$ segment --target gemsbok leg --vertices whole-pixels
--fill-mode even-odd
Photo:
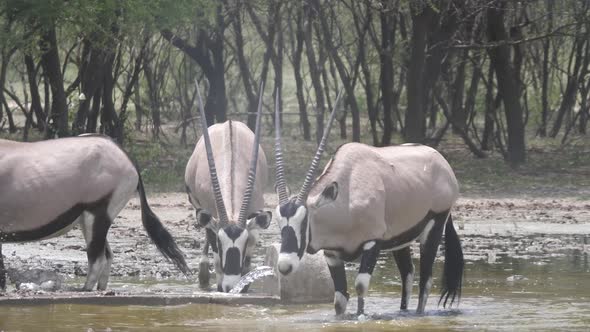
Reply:
[[[208,255],[209,251],[209,245],[208,236],[206,236],[201,257],[199,264],[199,270],[198,274],[199,284],[201,288],[208,288],[210,279],[209,263],[209,259]]]
[[[111,267],[113,259],[113,253],[108,242],[108,240],[105,240],[105,250],[104,254],[106,259],[106,263],[103,268],[99,277],[97,287],[98,290],[105,290],[108,284],[109,279],[110,275]]]
[[[417,309],[417,313],[421,315],[424,311],[428,297],[432,284],[432,272],[433,266],[439,246],[442,236],[446,220],[449,215],[449,211],[445,212],[436,214],[434,217],[434,222],[426,235],[425,233],[425,241],[421,240],[420,247],[420,280],[419,301]]]
[[[414,265],[412,261],[411,250],[410,246],[401,249],[393,252],[394,257],[397,265],[400,272],[402,284],[402,294],[401,301],[400,310],[407,310],[412,291],[414,275]]]
[[[324,253],[334,285],[335,290],[334,297],[334,304],[336,315],[340,315],[346,312],[347,304],[349,299],[349,295],[347,291],[347,283],[344,262],[343,260],[325,251]]]
[[[110,264],[106,254],[108,244],[106,240],[107,234],[111,224],[111,220],[106,210],[106,207],[98,207],[91,212],[84,212],[80,222],[82,230],[87,246],[88,269],[86,282],[83,288],[86,291],[91,291],[97,283],[104,269],[109,269]],[[107,283],[98,284],[98,290],[103,290]],[[113,255],[109,255],[111,259]]]
[[[355,283],[355,287],[358,299],[357,314],[358,315],[364,314],[364,298],[367,294],[371,277],[375,267],[380,250],[380,246],[378,242],[374,241],[368,241],[363,246],[363,250],[361,256],[361,260],[358,274]]]
[[[5,290],[6,284],[6,272],[3,259],[2,250],[2,245],[0,242],[0,291]]]

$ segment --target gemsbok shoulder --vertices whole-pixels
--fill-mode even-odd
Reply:
[[[5,272],[1,251],[2,243],[37,241],[61,235],[73,228],[76,223],[80,225],[87,247],[88,271],[83,290],[107,289],[113,254],[107,239],[107,233],[114,220],[135,192],[139,192],[143,226],[161,253],[185,274],[190,272],[183,255],[170,234],[149,206],[139,171],[127,155],[116,143],[106,136],[92,134],[30,143],[24,143],[0,139],[0,288],[5,289]]]
[[[263,85],[261,85],[255,132],[254,134],[244,123],[230,120],[207,128],[201,95],[196,82],[200,113],[202,134],[187,164],[185,174],[185,182],[189,200],[196,210],[198,224],[205,229],[206,235],[199,270],[199,282],[202,287],[208,287],[210,278],[208,253],[210,245],[213,252],[218,291],[229,292],[244,274],[250,270],[251,258],[259,236],[259,230],[268,228],[272,217],[270,211],[262,211],[264,204],[263,194],[268,176],[268,169],[266,157],[259,145]]]
[[[287,275],[296,269],[303,255],[323,250],[335,286],[334,307],[337,315],[345,313],[349,298],[344,262],[360,258],[360,265],[355,284],[358,300],[357,314],[364,314],[364,300],[379,253],[383,250],[392,250],[402,278],[402,296],[400,309],[407,310],[413,283],[414,271],[411,255],[410,245],[417,239],[420,243],[420,268],[418,313],[423,314],[432,283],[432,268],[444,230],[445,236],[445,259],[441,298],[445,307],[450,296],[450,305],[460,296],[463,270],[463,254],[459,238],[454,228],[450,211],[458,198],[458,183],[450,166],[443,156],[430,147],[414,144],[378,148],[358,143],[350,143],[340,146],[312,186],[312,180],[322,155],[334,116],[335,107],[298,196],[289,199],[285,188],[284,171],[277,109],[275,152],[276,156],[277,190],[279,201],[276,212],[281,232],[281,247],[278,262],[278,269],[282,275]]]

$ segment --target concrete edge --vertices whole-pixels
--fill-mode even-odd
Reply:
[[[278,297],[249,295],[227,296],[190,295],[170,294],[143,294],[139,295],[121,294],[114,295],[92,294],[66,294],[60,295],[52,294],[50,295],[39,295],[22,297],[12,296],[0,296],[0,306],[31,306],[57,304],[76,304],[116,306],[136,305],[145,306],[170,306],[190,304],[209,304],[232,305],[244,305],[248,304],[266,306],[282,303]]]

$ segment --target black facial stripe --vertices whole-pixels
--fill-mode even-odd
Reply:
[[[299,206],[302,206],[298,204],[297,205],[293,199],[285,204],[280,206],[280,210],[281,216],[286,218],[290,218],[294,216]]]
[[[215,232],[212,230],[207,228],[206,230],[207,242],[210,244],[213,251],[213,252],[218,253],[218,248],[216,236]]]
[[[240,251],[237,247],[232,247],[227,249],[226,256],[226,263],[223,267],[224,274],[231,275],[240,275],[241,273]]]
[[[281,247],[280,252],[283,253],[291,253],[298,252],[297,239],[296,234],[294,230],[291,226],[286,226],[282,228],[281,233]]]
[[[227,227],[223,229],[223,230],[229,238],[233,241],[240,237],[240,236],[244,230],[244,229],[236,225],[231,225]]]

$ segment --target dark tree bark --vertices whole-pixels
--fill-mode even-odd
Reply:
[[[326,47],[331,58],[333,60],[342,82],[346,93],[346,100],[351,110],[352,118],[352,140],[355,142],[360,142],[360,120],[358,103],[357,103],[354,92],[354,87],[353,78],[347,69],[342,59],[338,53],[338,50],[332,40],[333,37],[330,33],[330,28],[327,21],[327,14],[323,9],[318,0],[313,0],[313,5],[317,14],[323,36],[323,43]]]
[[[386,146],[391,145],[391,140],[395,125],[392,117],[394,102],[394,80],[393,51],[395,44],[395,38],[397,23],[397,14],[393,9],[393,1],[384,1],[385,7],[380,13],[381,38],[380,59],[380,85],[382,97],[383,111],[383,132],[381,146]]]
[[[451,106],[452,126],[454,134],[459,134],[460,131],[466,131],[467,123],[467,114],[466,109],[463,104],[463,99],[466,76],[466,66],[468,59],[469,50],[463,50],[461,57],[457,59],[459,62],[456,71],[454,80],[451,91],[452,96],[451,99]],[[458,125],[462,128],[457,128]]]
[[[29,86],[29,90],[31,94],[31,107],[30,111],[34,112],[37,119],[37,127],[40,131],[44,131],[46,116],[43,111],[37,81],[37,73],[35,64],[32,56],[25,53],[24,60],[26,67],[27,74]]]
[[[9,132],[12,133],[16,132],[17,130],[12,114],[5,97],[4,93],[6,78],[8,70],[10,59],[16,50],[16,48],[10,50],[6,50],[4,46],[2,49],[2,59],[0,65],[0,125],[2,122],[2,109],[5,109],[6,116],[8,120],[9,128]]]
[[[566,87],[562,97],[560,105],[552,128],[549,135],[552,139],[556,137],[562,125],[565,115],[571,112],[576,103],[576,99],[580,82],[584,80],[586,75],[588,72],[588,66],[586,62],[588,61],[588,56],[585,51],[588,46],[588,38],[590,38],[590,31],[583,34],[581,32],[576,38],[571,54],[569,63],[573,63],[573,67],[568,65],[567,80]]]
[[[89,39],[85,39],[82,43],[82,65],[79,74],[81,85],[81,91],[85,98],[80,101],[77,113],[72,126],[72,132],[77,135],[83,133],[85,129],[88,115],[92,100],[92,97],[96,95],[96,91],[103,88],[103,83],[106,69],[105,64],[105,54],[103,50],[93,45],[93,41]],[[91,39],[95,40],[96,36]]]
[[[224,51],[224,41],[225,21],[223,15],[223,8],[221,4],[218,4],[216,10],[216,25],[211,29],[200,28],[197,32],[195,46],[191,45],[185,40],[166,29],[161,31],[161,35],[174,46],[183,52],[196,62],[203,71],[209,82],[209,92],[206,98],[205,109],[207,124],[211,125],[217,122],[226,122],[227,102],[225,82],[225,71],[223,51]]]
[[[292,57],[293,71],[295,79],[296,89],[296,96],[298,101],[300,122],[303,130],[303,138],[307,141],[311,140],[310,128],[310,124],[307,112],[307,106],[303,92],[304,91],[302,74],[301,73],[301,67],[305,33],[303,27],[303,5],[300,3],[296,3],[296,15],[295,19],[296,25],[294,33],[294,48],[292,45],[293,52]]]
[[[538,136],[545,137],[547,133],[547,125],[549,110],[549,77],[550,73],[549,68],[549,62],[551,42],[550,38],[546,38],[543,42],[542,79],[542,92],[541,101],[542,105],[541,122],[540,126],[538,130]],[[546,0],[547,15],[546,19],[547,29],[548,32],[553,30],[553,12],[554,0]]]
[[[426,128],[425,123],[426,118],[425,109],[425,91],[426,79],[424,73],[424,68],[426,64],[426,50],[429,28],[429,24],[436,18],[436,14],[430,6],[424,6],[420,8],[412,8],[412,32],[410,40],[410,57],[408,65],[407,82],[407,109],[405,115],[405,121],[404,136],[406,141],[419,143],[424,141]]]
[[[508,160],[512,166],[517,166],[525,162],[526,157],[525,146],[524,131],[523,110],[519,98],[519,78],[515,77],[515,71],[513,66],[510,61],[510,49],[508,45],[500,43],[495,47],[489,48],[488,51],[498,82],[498,88],[503,100],[508,132]],[[491,42],[500,42],[507,41],[508,37],[504,25],[504,17],[507,0],[497,0],[487,9],[488,29],[488,37]]]
[[[146,56],[146,49],[149,38],[146,37],[142,43],[139,53],[135,58],[133,68],[131,74],[126,83],[121,104],[121,108],[119,114],[119,120],[116,127],[114,129],[114,136],[119,143],[119,144],[124,145],[124,125],[127,119],[127,106],[130,99],[133,94],[138,92],[134,88],[138,86],[139,76],[143,68],[143,62]]]
[[[42,53],[41,58],[41,62],[45,73],[48,79],[50,85],[52,102],[51,103],[51,117],[53,126],[52,130],[47,131],[48,137],[52,137],[55,130],[59,137],[64,137],[69,136],[68,121],[68,110],[61,69],[61,63],[59,58],[55,26],[53,25],[42,34],[40,45]]]
[[[359,3],[359,11],[354,10],[354,1],[353,3],[353,16],[354,18],[356,31],[359,36],[359,61],[361,65],[362,72],[365,78],[365,87],[366,105],[370,124],[372,141],[374,146],[379,146],[380,144],[377,133],[377,122],[378,112],[375,100],[376,98],[373,91],[371,70],[367,59],[365,39],[366,34],[372,22],[373,17],[370,8],[366,7],[365,14],[367,15],[362,15],[362,10]],[[358,16],[365,16],[365,21],[361,22],[362,18]]]
[[[254,11],[251,5],[247,4],[246,7],[249,14],[259,35],[267,46],[263,58],[263,62],[261,72],[261,80],[266,81],[269,68],[269,62],[272,58],[274,64],[278,61],[278,56],[274,47],[275,37],[277,33],[281,28],[281,19],[280,15],[281,3],[280,1],[268,1],[268,11],[267,26],[265,30],[260,20]],[[250,129],[254,131],[256,119],[256,108],[258,103],[257,98],[264,91],[257,91],[254,102],[249,110],[248,125]],[[275,64],[274,68],[277,68]]]
[[[319,144],[323,134],[324,127],[323,122],[323,118],[325,111],[325,105],[324,96],[321,83],[320,71],[318,67],[312,39],[313,35],[313,21],[315,19],[314,11],[307,3],[304,7],[304,15],[307,20],[305,25],[304,34],[304,38],[308,63],[312,84],[316,97],[316,104],[315,108],[316,114],[316,142]]]

